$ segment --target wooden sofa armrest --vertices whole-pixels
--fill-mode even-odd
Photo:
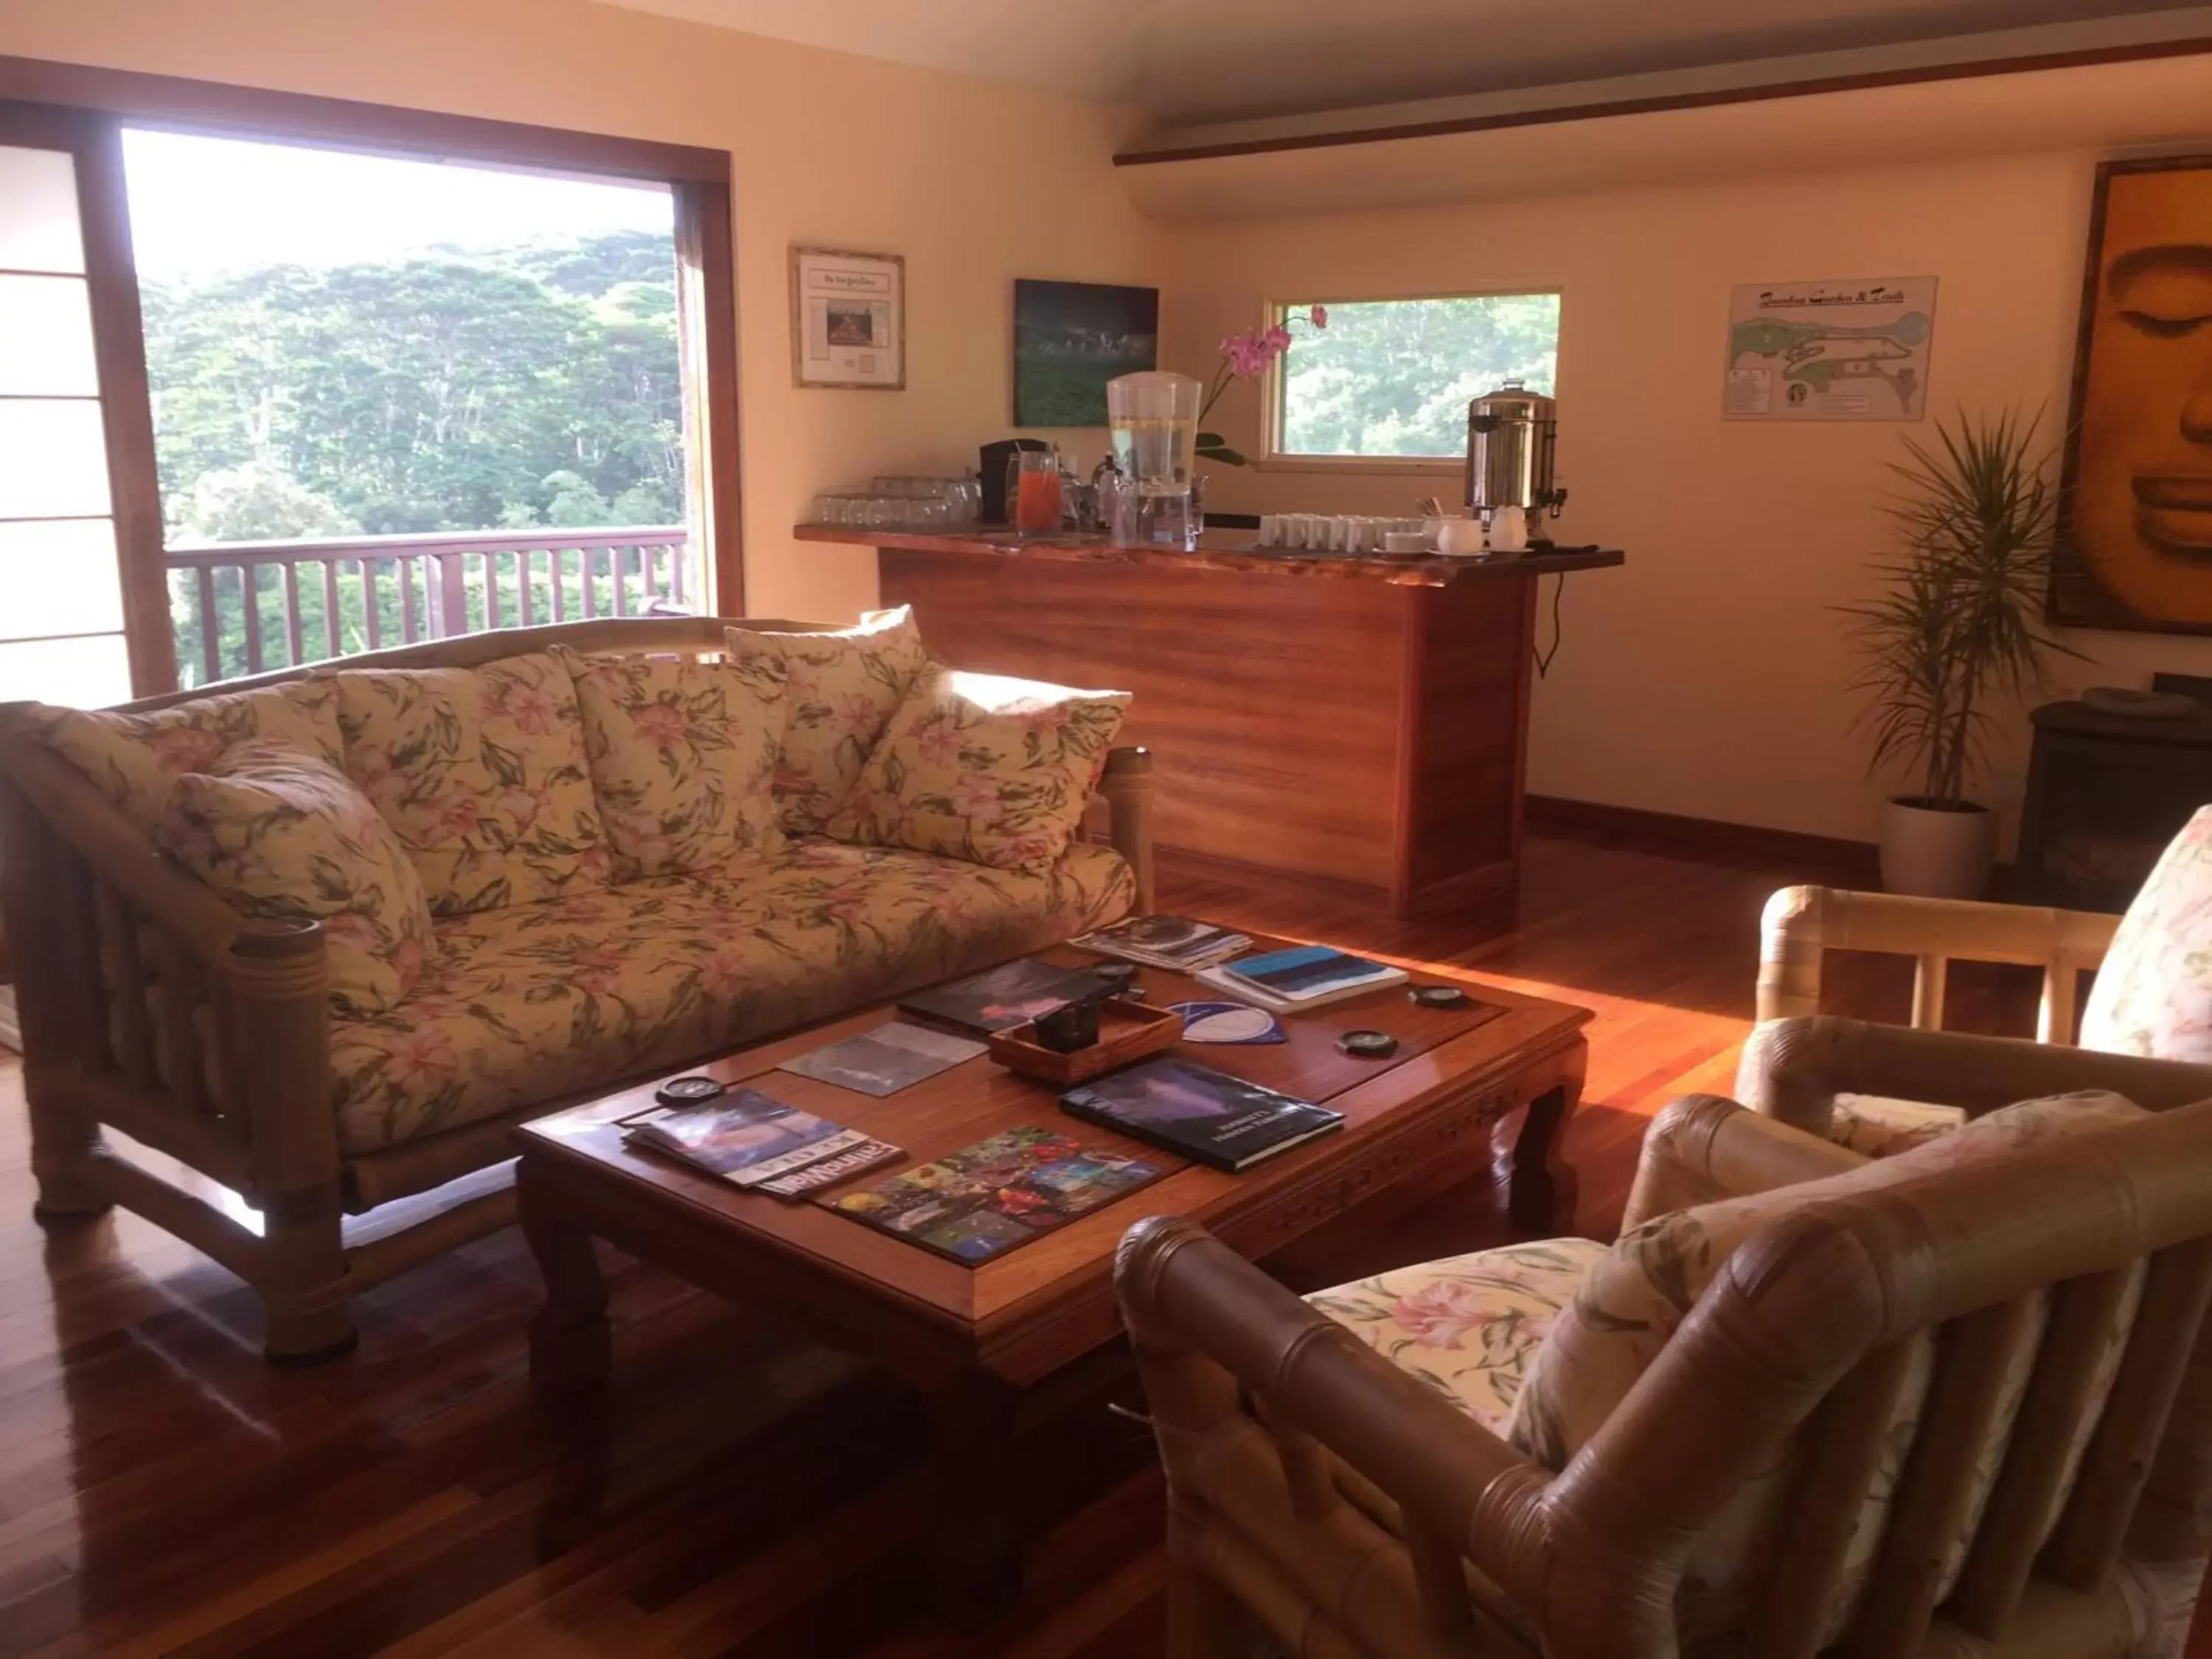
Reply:
[[[2077,975],[2100,964],[2119,920],[2100,913],[1917,897],[1796,885],[1773,893],[1763,911],[1756,1012],[1760,1022],[1818,1014],[1823,956],[1832,948],[1909,955],[1917,962],[1912,1025],[1923,1030],[1941,1028],[1944,964],[1951,958],[2036,965],[2046,970],[2038,1038],[2062,1043],[2072,1040]]]
[[[1711,1201],[1765,1192],[1847,1171],[1865,1163],[1863,1156],[1721,1097],[1701,1095],[1677,1098],[1656,1115],[1647,1130],[1622,1223],[1624,1231],[1674,1211]]]
[[[1136,882],[1135,915],[1151,915],[1156,905],[1152,833],[1152,756],[1144,746],[1120,746],[1109,750],[1097,789],[1110,806],[1110,842],[1131,866]]]
[[[2149,1059],[2017,1039],[1914,1030],[1869,1022],[1822,1018],[1778,1021],[1755,1029],[1746,1045],[1736,1084],[1736,1097],[1753,1109],[1818,1135],[1825,1130],[1832,1102],[1838,1091],[1867,1093],[1957,1106],[1973,1116],[2025,1099],[2086,1089],[2109,1090],[2149,1110],[2168,1109],[2212,1097],[2212,1066]]]
[[[1205,1490],[1204,1450],[1209,1433],[1243,1413],[1247,1397],[1259,1399],[1298,1512],[1320,1514],[1340,1501],[1316,1441],[1396,1502],[1404,1517],[1411,1551],[1440,1561],[1466,1557],[1509,1597],[1528,1608],[1539,1604],[1544,1571],[1542,1498],[1553,1476],[1540,1465],[1480,1426],[1430,1388],[1395,1366],[1189,1219],[1160,1216],[1139,1223],[1123,1237],[1115,1262],[1115,1284],[1141,1371],[1175,1505],[1188,1506]]]

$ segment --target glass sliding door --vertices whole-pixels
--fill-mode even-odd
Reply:
[[[96,121],[0,105],[0,702],[24,699],[92,707],[167,688],[165,625],[157,631],[158,652],[134,651],[125,598],[134,535],[143,537],[143,511],[131,506],[151,485],[123,483],[144,395],[130,385],[130,365],[140,362],[127,240],[118,246],[111,227],[119,221],[119,167],[103,167],[115,138]],[[102,310],[110,319],[110,339],[100,337]]]

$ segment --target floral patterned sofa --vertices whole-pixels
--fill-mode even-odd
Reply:
[[[349,1249],[342,1218],[503,1162],[516,1121],[764,1036],[1052,943],[1128,912],[1149,882],[1149,757],[1109,747],[1127,697],[961,675],[932,664],[903,611],[849,629],[680,618],[578,623],[412,647],[93,714],[16,704],[0,713],[0,898],[26,972],[20,993],[40,1212],[56,1218],[125,1204],[208,1250],[262,1293],[272,1358],[314,1358],[350,1345],[349,1295],[513,1216],[504,1182]],[[101,1145],[106,1124],[245,1194],[264,1214],[258,1234]],[[1106,796],[1111,845],[1086,838],[1094,791]]]

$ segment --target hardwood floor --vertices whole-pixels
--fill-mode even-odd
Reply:
[[[632,1264],[613,1272],[618,1379],[611,1413],[552,1416],[533,1410],[524,1381],[523,1322],[538,1293],[528,1255],[513,1233],[459,1250],[362,1298],[359,1352],[304,1373],[265,1367],[249,1297],[228,1274],[143,1222],[121,1215],[49,1236],[33,1223],[18,1070],[0,1058],[0,1657],[26,1654],[866,1656],[870,1659],[1101,1659],[1159,1651],[1158,1486],[1144,1430],[1102,1409],[1103,1397],[1138,1404],[1124,1377],[1084,1378],[1039,1404],[1019,1461],[1036,1515],[1054,1521],[1021,1609],[983,1638],[959,1638],[921,1613],[904,1547],[932,1516],[915,1402],[887,1382]],[[1843,879],[1847,872],[1660,855],[1619,838],[1611,844],[1534,842],[1519,926],[1488,940],[1445,924],[1394,925],[1200,880],[1168,883],[1163,906],[1280,933],[1327,937],[1406,961],[1452,962],[1509,985],[1595,1008],[1589,1086],[1567,1146],[1581,1181],[1577,1231],[1607,1237],[1615,1228],[1645,1118],[1677,1093],[1728,1090],[1750,1011],[1759,904],[1784,880]],[[1996,974],[1954,981],[1954,1023],[2021,1030],[2032,1017],[2033,982]],[[1861,963],[1835,978],[1850,1012],[1900,1018],[1910,990],[1905,964]]]

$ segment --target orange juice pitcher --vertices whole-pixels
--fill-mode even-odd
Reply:
[[[1060,459],[1056,451],[1023,452],[1009,459],[1010,479],[1014,486],[1009,492],[1013,527],[1022,534],[1056,532],[1061,524],[1062,500]]]

